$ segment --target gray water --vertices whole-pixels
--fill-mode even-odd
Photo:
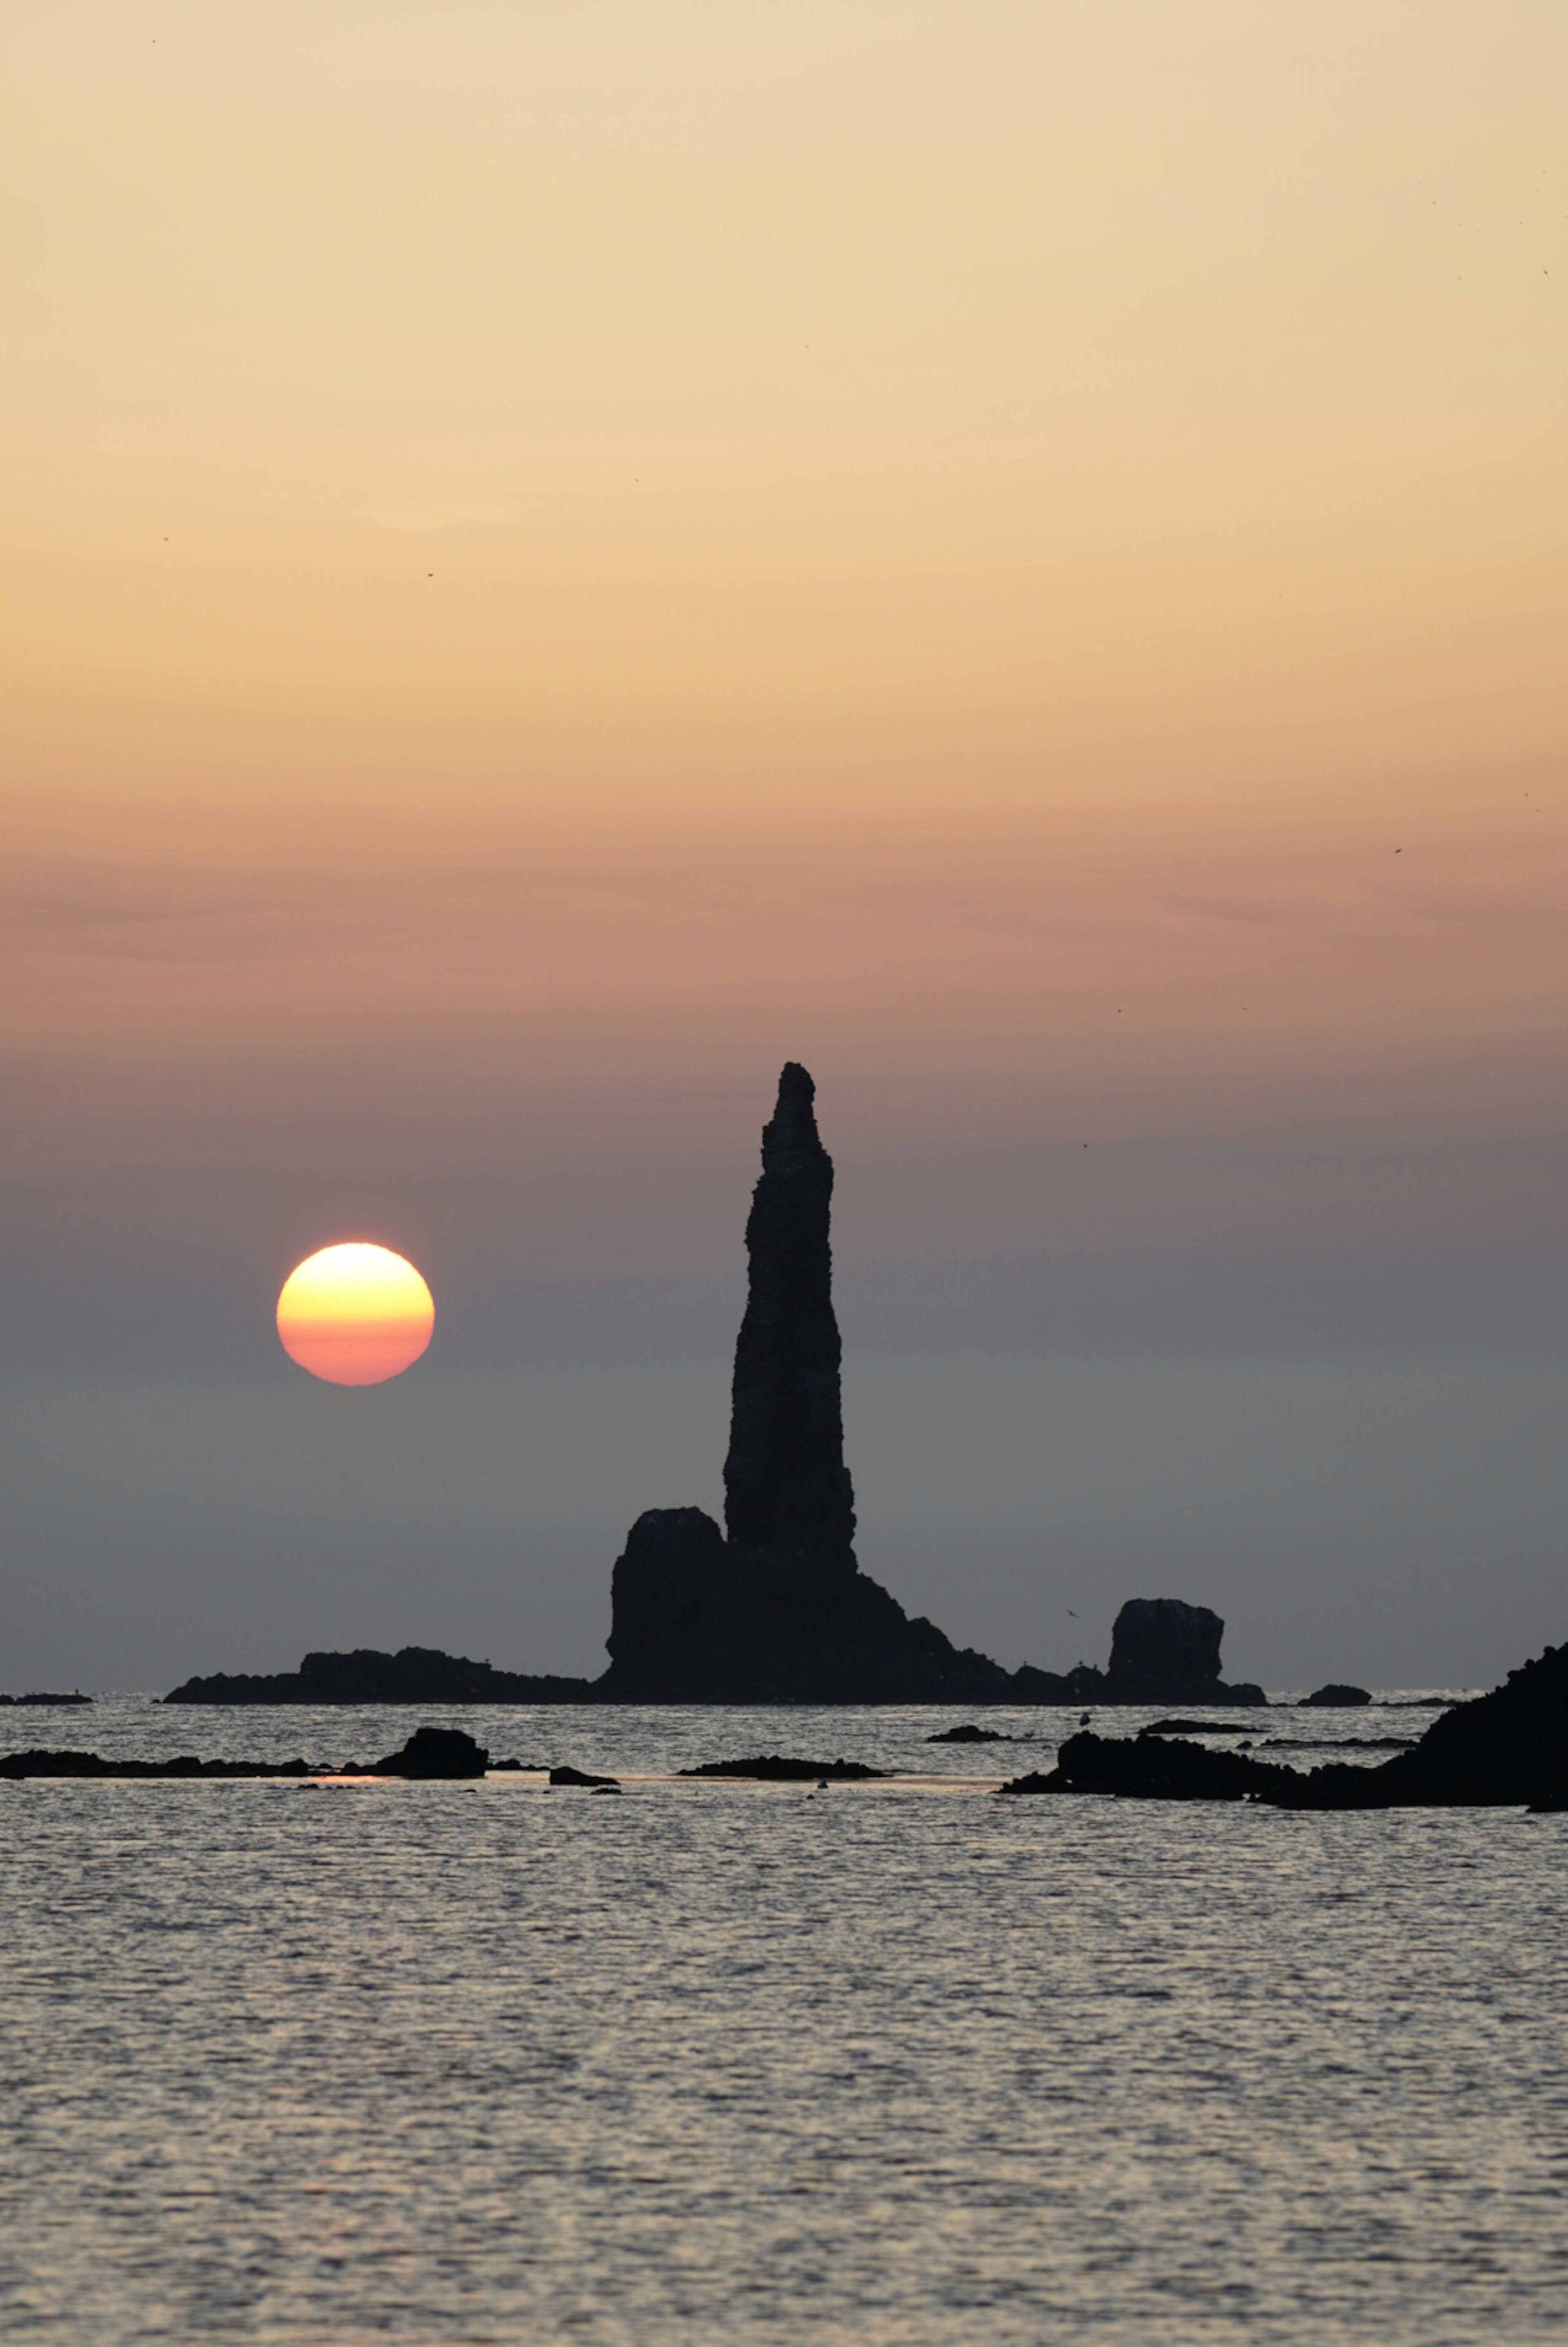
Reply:
[[[1047,1762],[1062,1715],[1019,1714],[1041,1748],[926,1747],[952,1712],[169,1712],[127,1697],[73,1714],[9,1714],[0,1742],[372,1758],[423,1719],[458,1717],[500,1753],[624,1771],[623,1797],[550,1789],[526,1775],[465,1785],[0,1783],[0,1893],[4,1893],[0,2327],[16,2338],[272,2342],[769,2341],[1535,2341],[1568,2326],[1568,1974],[1562,1895],[1568,1819],[1468,1811],[1298,1816],[1245,1807],[994,1799],[997,1776]],[[679,1762],[777,1747],[908,1769],[892,1784],[810,1788],[671,1782]],[[1418,1733],[1426,1715],[1270,1713],[1237,1733]]]

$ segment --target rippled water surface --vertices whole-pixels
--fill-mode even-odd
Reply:
[[[616,1799],[499,1776],[473,1785],[0,1783],[0,1891],[4,1891],[0,2325],[11,2336],[89,2341],[1534,2341],[1568,2325],[1568,1968],[1562,1907],[1568,1819],[1483,1811],[1299,1816],[1242,1807],[994,1799],[994,1778],[1050,1754],[925,1747],[942,1714],[512,1713],[462,1717],[496,1752],[619,1769],[642,1780]],[[160,1712],[128,1699],[75,1715],[8,1715],[0,1742],[372,1758],[432,1714]],[[672,1764],[762,1747],[862,1758],[928,1775],[833,1790],[657,1781]],[[1324,1721],[1322,1733],[1419,1732],[1422,1715],[1360,1714]],[[1061,1719],[986,1717],[1054,1737]]]

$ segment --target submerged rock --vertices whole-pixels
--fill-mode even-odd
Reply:
[[[711,1762],[677,1771],[682,1778],[788,1782],[854,1782],[885,1778],[891,1773],[867,1765],[840,1758],[831,1762],[819,1762],[789,1756],[767,1755],[755,1758]]]
[[[1159,1719],[1144,1724],[1136,1730],[1140,1737],[1165,1736],[1190,1736],[1197,1734],[1217,1734],[1235,1735],[1238,1725],[1234,1719],[1227,1721],[1184,1718]]]

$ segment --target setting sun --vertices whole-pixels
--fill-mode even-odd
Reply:
[[[277,1308],[278,1333],[290,1358],[319,1378],[341,1385],[359,1386],[383,1382],[402,1373],[426,1351],[432,1334],[435,1311],[430,1290],[414,1266],[394,1252],[370,1243],[347,1243],[322,1248],[298,1266],[282,1287]]]

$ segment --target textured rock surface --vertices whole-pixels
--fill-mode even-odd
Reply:
[[[766,1554],[799,1554],[852,1572],[855,1517],[851,1480],[844,1462],[840,1390],[840,1339],[831,1298],[830,1207],[834,1166],[820,1141],[814,1114],[815,1084],[804,1067],[789,1061],[781,1071],[775,1111],[762,1134],[762,1166],[748,1219],[748,1292],[734,1362],[730,1442],[724,1470],[727,1533],[733,1543]]]

